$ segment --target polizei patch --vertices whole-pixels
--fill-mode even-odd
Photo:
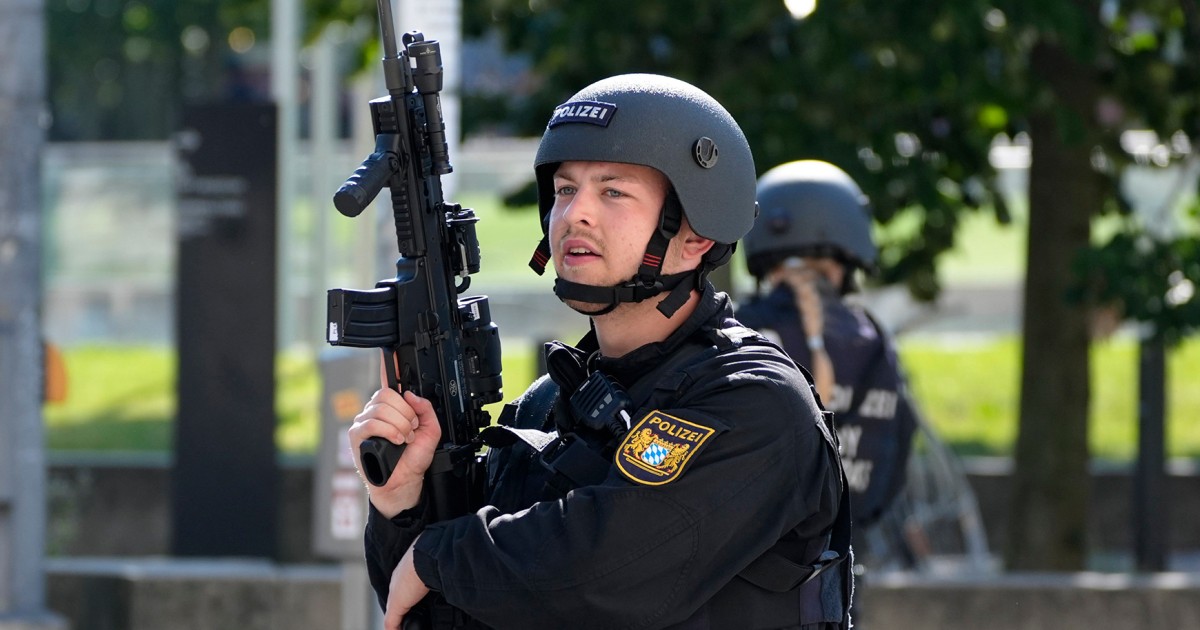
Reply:
[[[568,123],[584,123],[607,127],[617,109],[615,104],[590,101],[572,101],[556,107],[548,123],[548,128],[552,128],[558,125]]]
[[[715,430],[654,410],[648,414],[630,430],[619,447],[615,457],[616,466],[631,481],[645,485],[662,485],[677,479],[686,465],[712,435]]]

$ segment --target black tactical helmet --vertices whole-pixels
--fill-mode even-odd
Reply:
[[[553,176],[560,163],[567,161],[600,161],[636,164],[655,168],[666,176],[673,189],[664,208],[664,224],[649,244],[648,253],[662,257],[667,242],[678,230],[677,206],[696,233],[717,243],[698,272],[695,286],[702,286],[708,270],[727,262],[737,241],[748,232],[757,214],[755,198],[755,168],[748,142],[735,120],[716,100],[695,86],[673,78],[649,74],[628,74],[601,80],[581,90],[553,111],[535,158],[540,217],[544,236],[548,228],[548,215],[554,203]],[[615,288],[586,291],[568,288],[574,283],[556,282],[556,292],[560,297],[615,306],[619,302],[640,301],[678,285],[683,278],[663,278],[658,268],[643,267],[634,279]],[[530,265],[541,274],[550,256],[545,238]]]
[[[851,177],[837,166],[818,160],[803,160],[786,163],[772,168],[758,180],[757,191],[762,215],[742,241],[749,272],[760,279],[786,258],[796,256],[819,256],[836,258],[848,265],[870,271],[874,269],[877,259],[877,250],[871,235],[871,217],[867,198]]]

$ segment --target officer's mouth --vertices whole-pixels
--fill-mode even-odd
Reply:
[[[581,239],[571,239],[564,243],[564,251],[563,260],[564,264],[572,266],[587,264],[598,260],[603,257],[597,252],[595,247]]]
[[[564,260],[567,264],[574,265],[585,264],[591,261],[600,259],[600,256],[592,252],[584,251],[570,251],[564,256]]]

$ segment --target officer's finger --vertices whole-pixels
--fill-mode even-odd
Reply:
[[[370,418],[353,425],[349,431],[350,443],[357,444],[366,439],[376,437],[384,439],[391,443],[398,444],[410,443],[414,441],[416,435],[413,431],[405,429],[398,429],[393,425],[374,418]]]
[[[400,416],[407,418],[411,418],[415,415],[414,411],[401,393],[388,388],[382,388],[373,393],[371,397],[364,406],[360,416],[368,416],[377,414],[389,418],[394,418]]]
[[[383,620],[383,630],[401,630],[402,626],[403,616],[396,607],[388,607]]]
[[[387,389],[391,389],[386,369],[386,361],[391,360],[393,364],[393,372],[399,375],[399,369],[398,356],[393,352],[383,350],[381,356],[381,360],[379,364],[379,371],[381,388]],[[395,386],[396,391],[401,391],[401,386],[398,381]]]
[[[403,397],[415,415],[414,430],[416,441],[435,446],[439,443],[442,434],[441,427],[434,409],[430,401],[411,392],[406,392]]]
[[[356,432],[371,436],[376,435],[397,443],[410,441],[413,433],[418,425],[418,414],[403,397],[393,390],[381,389],[375,393],[363,409],[353,420]]]
[[[442,433],[441,427],[431,403],[427,400],[411,392],[406,392],[405,397],[415,412],[417,425],[408,444],[398,463],[397,469],[404,469],[409,475],[422,476],[431,464],[435,452],[439,446]]]
[[[429,592],[429,588],[422,582],[415,569],[411,544],[393,571],[389,581],[387,598],[385,604],[385,629],[390,630],[400,630],[404,618],[421,600]]]

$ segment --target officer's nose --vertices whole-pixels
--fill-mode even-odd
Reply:
[[[561,216],[564,222],[569,225],[574,224],[594,225],[598,206],[597,200],[592,195],[580,190],[568,200],[562,210]]]

